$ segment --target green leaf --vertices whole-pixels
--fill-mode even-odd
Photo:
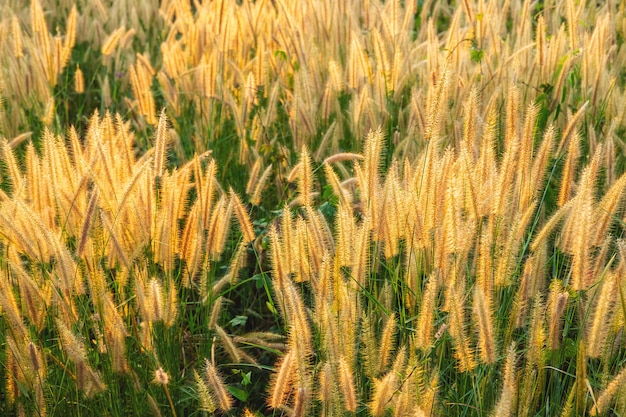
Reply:
[[[232,327],[243,326],[245,326],[246,323],[248,318],[247,316],[242,316],[238,315],[229,321],[231,322],[229,322]]]
[[[249,396],[248,392],[239,388],[228,386],[227,389],[233,397],[243,402],[247,401],[247,400]]]

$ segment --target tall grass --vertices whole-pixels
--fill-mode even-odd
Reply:
[[[626,411],[624,338],[626,245],[624,235],[624,7],[610,2],[461,1],[457,4],[365,1],[219,1],[209,2],[161,1],[137,5],[108,1],[7,3],[0,7],[0,133],[0,412],[9,415],[172,415],[407,416],[620,415]]]

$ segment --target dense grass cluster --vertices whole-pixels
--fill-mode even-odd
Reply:
[[[624,2],[463,0],[458,2],[380,0],[134,1],[94,0],[7,0],[0,7],[0,414],[22,416],[94,415],[371,416],[455,416],[626,415],[626,245],[625,232],[626,11]]]

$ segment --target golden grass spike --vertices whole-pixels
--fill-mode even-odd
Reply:
[[[162,320],[164,316],[163,295],[163,291],[162,286],[157,278],[152,278],[148,284],[148,304],[151,309],[149,316],[153,321],[157,321]]]
[[[222,196],[218,202],[212,214],[208,232],[207,243],[207,252],[211,257],[214,260],[218,259],[224,249],[228,232],[230,226],[232,214],[232,205],[228,199]]]
[[[125,26],[121,26],[110,34],[102,43],[101,48],[101,54],[106,57],[112,55],[115,51],[117,47],[122,36],[125,34],[126,30]]]
[[[249,173],[249,178],[246,187],[245,194],[250,195],[251,194],[257,181],[261,166],[262,158],[257,158],[259,159],[256,159]]]
[[[231,187],[230,191],[231,203],[234,208],[235,214],[239,223],[241,230],[243,234],[243,238],[245,243],[249,243],[255,240],[256,237],[253,226],[248,213],[246,209],[243,205],[239,197]]]
[[[259,206],[261,201],[261,195],[266,183],[270,176],[272,171],[272,164],[270,164],[264,171],[261,175],[250,197],[250,203],[256,206]]]
[[[447,102],[448,88],[450,72],[447,60],[437,79],[433,80],[433,84],[432,88],[434,89],[433,96],[431,97],[428,111],[426,129],[424,133],[425,140],[434,142],[431,146],[438,148],[440,138],[441,124],[445,114],[444,108]]]
[[[304,146],[301,151],[298,178],[298,189],[301,201],[301,202],[305,207],[312,206],[313,202],[313,182],[314,180],[311,159],[307,148]]]
[[[515,345],[512,343],[507,350],[507,354],[504,366],[503,388],[497,403],[494,409],[490,415],[493,417],[505,417],[514,416],[517,408],[516,400],[517,396],[517,374],[515,365],[516,359]]]
[[[74,78],[74,88],[76,92],[80,94],[85,92],[85,83],[83,71],[80,68],[79,64],[76,64],[76,66]]]
[[[339,360],[338,365],[339,385],[344,401],[345,410],[351,412],[356,412],[357,403],[352,370],[345,358],[342,356]]]
[[[64,69],[71,56],[71,51],[75,45],[76,39],[76,34],[77,18],[78,14],[77,9],[75,3],[71,9],[67,18],[66,25],[66,32],[64,41],[63,45],[62,56],[62,64],[59,73]]]
[[[332,403],[334,395],[336,391],[335,385],[333,384],[334,380],[332,375],[332,371],[331,366],[329,362],[323,362],[320,366],[320,372],[318,380],[319,387],[318,391],[318,397],[322,404],[324,416],[328,414],[332,408]]]
[[[569,200],[572,187],[575,179],[576,173],[577,160],[580,155],[580,149],[579,145],[580,139],[580,135],[575,131],[572,136],[567,149],[567,157],[565,160],[565,164],[563,168],[563,173],[561,179],[561,187],[559,191],[559,197],[557,201],[557,205],[562,206]]]
[[[296,259],[299,259],[296,265],[294,281],[301,282],[310,281],[312,276],[318,271],[312,271],[312,268],[308,246],[308,231],[306,221],[299,216],[296,221],[295,234],[295,245]]]
[[[0,143],[2,150],[3,159],[8,169],[13,188],[13,193],[15,197],[20,196],[23,191],[24,182],[21,170],[16,159],[12,149],[6,139],[2,138]]]
[[[169,141],[167,123],[167,118],[165,113],[165,109],[163,109],[160,115],[155,137],[154,169],[154,173],[156,177],[162,177],[163,173],[166,168],[167,158],[167,147]]]
[[[417,327],[417,332],[415,342],[417,348],[425,351],[431,347],[433,343],[434,329],[434,314],[437,307],[436,302],[439,289],[438,281],[435,275],[431,274],[426,284],[418,316]]]
[[[386,411],[391,405],[390,403],[397,390],[400,381],[397,375],[392,372],[388,372],[382,379],[374,379],[374,390],[368,407],[372,416],[375,417],[381,417],[385,415]]]
[[[592,407],[591,411],[591,415],[597,415],[602,414],[606,411],[613,400],[618,391],[626,385],[626,368],[624,368],[613,378],[602,392],[598,395],[596,404]]]
[[[194,379],[199,400],[200,404],[199,410],[204,411],[213,414],[217,408],[216,400],[208,385],[195,369],[193,371]]]
[[[120,373],[126,373],[129,368],[126,359],[125,341],[128,334],[123,318],[114,303],[109,294],[106,293],[104,303],[105,310],[104,319],[104,335],[107,346],[107,350],[111,356],[112,371]]]
[[[204,229],[209,229],[210,225],[211,215],[213,207],[213,202],[216,186],[216,182],[217,166],[215,161],[211,158],[206,168],[204,177],[202,179],[201,187],[198,187],[198,198],[201,202],[202,206],[202,212],[201,217]]]
[[[18,306],[12,289],[9,283],[8,277],[4,271],[0,277],[0,304],[1,310],[0,310],[10,324],[14,336],[20,339],[26,338],[28,334],[26,327],[20,313],[20,310]]]
[[[185,262],[185,269],[186,273],[183,279],[183,285],[188,288],[190,287],[192,282],[199,272],[204,242],[204,234],[202,231],[202,227],[200,215],[201,205],[201,201],[196,201],[191,209],[184,228],[181,238],[181,257]]]
[[[548,321],[549,325],[548,342],[549,349],[556,350],[560,348],[563,329],[563,316],[567,307],[568,301],[568,292],[562,292],[563,285],[560,280],[554,280],[551,284],[548,299]]]
[[[608,341],[609,337],[610,324],[614,313],[615,301],[619,296],[617,292],[615,276],[609,270],[604,278],[599,290],[599,294],[595,300],[594,305],[595,307],[586,332],[586,353],[589,358],[600,358],[604,353],[604,349]]]
[[[558,146],[555,154],[560,154],[563,149],[567,146],[569,147],[569,144],[567,142],[570,137],[575,131],[578,122],[582,117],[590,101],[586,101],[577,111],[570,119],[562,135]],[[571,137],[574,138],[574,136]]]
[[[234,363],[240,363],[242,360],[241,356],[240,351],[235,345],[232,339],[225,331],[222,327],[215,323],[215,330],[221,341],[224,348],[226,352],[230,357]]]
[[[462,289],[451,287],[455,284],[450,284],[451,290],[447,293],[450,298],[449,325],[448,331],[454,339],[454,356],[457,362],[459,372],[470,372],[476,367],[476,363],[473,350],[470,346],[470,340],[466,332],[465,304],[463,298]]]
[[[395,351],[395,346],[396,321],[395,312],[392,315],[388,317],[380,339],[380,345],[379,350],[380,354],[380,358],[378,365],[377,373],[380,374],[388,367],[391,358],[391,354]]]
[[[205,359],[205,365],[204,374],[209,388],[213,393],[219,409],[227,413],[233,406],[233,398],[227,390],[222,378],[217,369],[208,359]]]
[[[271,378],[268,401],[269,408],[277,409],[286,405],[291,392],[293,388],[292,384],[295,380],[296,375],[295,374],[297,367],[295,352],[289,351],[278,361],[275,367],[278,371],[273,374]]]
[[[498,355],[496,341],[496,335],[494,331],[493,314],[493,301],[490,293],[485,293],[481,287],[474,287],[473,314],[477,319],[478,323],[477,329],[478,337],[478,346],[479,356],[482,363],[487,364],[495,363]]]
[[[598,204],[596,210],[596,226],[593,231],[595,238],[593,239],[594,245],[599,246],[608,233],[610,224],[615,218],[616,211],[620,202],[622,199],[624,190],[626,187],[626,174],[623,174],[618,180],[614,182]]]
[[[15,57],[19,60],[24,57],[24,47],[22,33],[19,20],[17,16],[13,16],[11,20],[11,33],[13,41],[13,53]]]
[[[99,192],[97,188],[98,187],[94,187],[88,205],[87,210],[84,217],[83,223],[79,237],[77,245],[76,253],[76,257],[80,258],[82,255],[85,248],[91,227],[93,223],[94,215],[96,208],[99,196]]]

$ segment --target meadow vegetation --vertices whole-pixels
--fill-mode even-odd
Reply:
[[[375,0],[193,0],[31,0],[4,0],[0,10],[0,414],[22,416],[182,416],[205,415],[256,416],[613,416],[626,414],[626,254],[624,193],[626,186],[626,6],[625,2],[498,0],[425,1]]]

